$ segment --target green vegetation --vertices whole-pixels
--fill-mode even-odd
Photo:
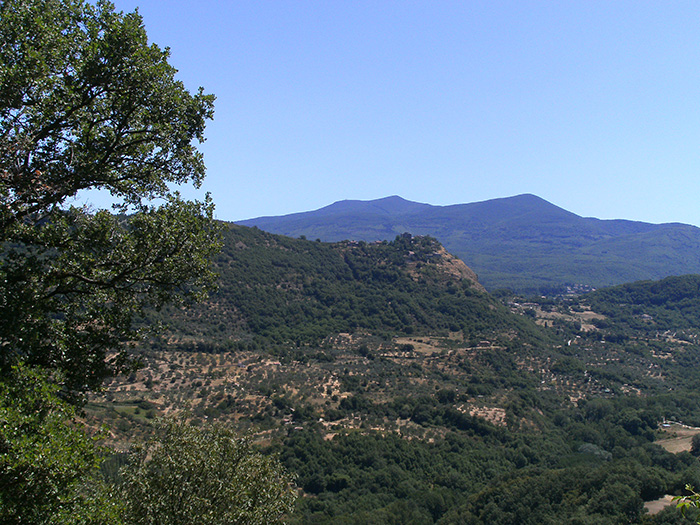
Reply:
[[[281,467],[277,460],[257,453],[251,448],[250,440],[221,425],[210,425],[200,428],[189,425],[182,419],[163,420],[156,428],[154,436],[144,445],[136,447],[132,452],[130,463],[122,472],[120,491],[125,505],[124,524],[145,525],[166,523],[174,525],[183,525],[193,523],[211,525],[238,523],[257,525],[279,523],[284,515],[292,510],[295,497],[291,478]]]
[[[138,361],[129,348],[151,328],[143,322],[144,312],[203,298],[215,282],[210,259],[219,249],[219,230],[212,219],[212,202],[184,201],[172,187],[182,183],[200,184],[204,176],[204,161],[192,142],[203,140],[205,121],[213,116],[213,95],[190,94],[175,77],[176,70],[168,64],[168,52],[148,43],[139,13],[122,14],[105,0],[92,5],[82,0],[4,0],[0,6],[0,347],[0,522],[9,524],[150,523],[132,497],[146,484],[150,497],[168,494],[168,485],[195,474],[184,466],[189,457],[177,445],[186,445],[191,454],[220,453],[218,470],[199,472],[198,482],[209,491],[209,500],[186,510],[201,523],[230,522],[232,515],[252,523],[268,523],[288,509],[293,498],[277,462],[253,453],[245,440],[234,442],[232,435],[216,427],[194,432],[183,425],[170,428],[169,436],[147,462],[144,457],[126,467],[123,486],[103,480],[97,470],[105,455],[79,416],[87,395],[102,388],[105,379],[135,369]],[[115,200],[114,213],[70,205],[83,190],[107,190]],[[159,454],[179,456],[183,470],[170,469],[171,478],[158,483]],[[240,487],[238,493],[209,483],[211,472],[227,474]],[[152,407],[137,405],[130,415],[135,419],[146,409],[145,420],[153,419]],[[222,519],[218,497],[228,506]],[[209,449],[202,442],[212,438]]]
[[[624,285],[579,297],[533,298],[486,294],[467,268],[432,237],[400,234],[391,241],[326,243],[284,237],[241,226],[212,224],[211,203],[183,202],[169,184],[202,180],[203,160],[194,147],[212,110],[212,96],[189,94],[175,78],[165,52],[148,43],[138,14],[119,14],[105,1],[93,6],[78,0],[33,0],[0,2],[0,372],[0,520],[4,523],[277,523],[640,523],[678,523],[684,518],[675,507],[647,516],[643,503],[700,484],[697,431],[700,424],[700,278],[692,275]],[[590,263],[609,248],[608,229],[541,203],[533,216],[531,196],[498,213],[486,203],[474,209],[484,218],[500,217],[499,236],[483,225],[472,246],[502,249],[511,262],[493,271],[516,277],[527,265],[549,275],[544,284],[559,286],[566,257]],[[660,230],[675,251],[675,230],[615,222],[628,257]],[[77,191],[104,188],[118,200],[114,214],[69,206]],[[527,232],[530,258],[517,256],[502,242],[515,223]],[[568,249],[551,246],[551,235],[535,226],[543,212],[550,222],[566,224]],[[143,337],[162,321],[167,327],[160,336]],[[598,267],[600,283],[610,278],[610,267]],[[206,295],[214,283],[213,269],[219,273],[217,292]],[[206,297],[202,305],[185,309],[182,305]],[[403,214],[416,207],[393,201]],[[654,252],[648,271],[663,257]],[[210,264],[222,240],[223,250]]]
[[[50,382],[47,374],[20,366],[16,366],[0,380],[0,523],[30,524],[57,523],[62,512],[71,513],[82,507],[82,484],[96,469],[100,460],[100,453],[92,439],[74,423],[76,414],[75,408],[60,399],[58,395],[59,387]],[[82,508],[82,512],[100,514],[102,510]]]
[[[381,243],[345,242],[330,244],[288,238],[230,224],[224,234],[224,247],[216,263],[220,278],[220,288],[205,304],[183,313],[170,310],[172,330],[167,337],[180,339],[182,348],[206,350],[259,348],[274,345],[286,353],[292,348],[318,344],[324,339],[335,334],[365,332],[378,336],[463,333],[466,338],[491,337],[514,331],[535,339],[543,337],[541,333],[509,314],[501,304],[482,291],[478,284],[454,270],[455,259],[430,237],[397,236],[395,240]]]
[[[101,387],[103,379],[129,368],[128,354],[122,344],[139,336],[133,321],[144,307],[157,308],[168,302],[193,299],[213,282],[208,260],[218,246],[211,203],[184,202],[170,185],[188,182],[199,184],[204,176],[204,163],[191,142],[203,139],[204,122],[212,116],[212,95],[191,95],[175,77],[166,52],[148,42],[138,14],[119,14],[105,1],[92,6],[80,0],[2,1],[0,4],[0,222],[0,332],[3,344],[0,366],[6,370],[18,358],[30,365],[63,370],[65,387],[77,393]],[[111,192],[119,212],[132,214],[128,217],[68,205],[78,192],[92,188]],[[163,205],[151,205],[152,199],[160,199]]]
[[[681,492],[686,483],[700,483],[700,465],[690,443],[686,451],[673,453],[654,443],[668,434],[658,428],[665,419],[700,427],[697,364],[699,353],[695,304],[696,276],[627,285],[579,297],[526,299],[501,294],[501,302],[482,292],[466,273],[455,272],[454,261],[433,238],[401,236],[387,243],[323,243],[282,237],[232,225],[224,231],[224,249],[216,264],[222,276],[219,290],[201,305],[189,310],[169,309],[147,315],[170,323],[169,332],[140,349],[144,368],[113,382],[85,408],[89,421],[108,421],[117,443],[137,434],[146,440],[157,415],[189,407],[193,425],[208,429],[211,421],[250,433],[294,475],[302,496],[283,520],[293,523],[653,523],[672,523],[683,518],[675,508],[645,516],[643,502]],[[127,499],[111,499],[116,517]],[[93,501],[105,497],[97,481]],[[395,322],[402,312],[407,320]]]
[[[689,509],[696,509],[700,508],[700,496],[691,485],[686,485],[685,488],[689,495],[673,497],[677,504],[677,508],[681,509],[684,516]],[[692,513],[696,516],[695,523],[700,523],[700,517],[697,512]]]
[[[700,317],[700,275],[672,276],[657,282],[643,281],[626,284],[601,290],[586,296],[587,303],[599,313],[610,317],[623,328],[638,331],[651,331],[666,330],[673,331],[697,328]]]
[[[617,287],[584,296],[552,299],[501,296],[502,304],[479,291],[465,275],[450,273],[450,259],[429,257],[442,249],[432,238],[401,236],[389,243],[324,243],[280,237],[253,229],[230,227],[218,265],[222,270],[222,287],[210,301],[185,315],[175,313],[167,343],[157,342],[143,354],[147,366],[130,381],[111,384],[112,401],[120,405],[137,393],[168,412],[188,401],[195,419],[225,421],[258,433],[296,477],[303,494],[288,521],[295,523],[665,523],[682,518],[672,509],[646,517],[642,503],[679,492],[687,482],[697,483],[700,473],[690,442],[686,451],[673,453],[654,443],[672,432],[659,427],[665,419],[700,427],[697,366],[700,353],[692,304],[694,276]],[[410,303],[412,329],[385,320]],[[357,323],[346,325],[347,311],[326,307],[323,298],[331,305],[352,302]],[[373,290],[381,290],[385,301],[372,312],[363,309]],[[631,286],[640,296],[638,311],[627,313],[629,298],[621,296]],[[671,331],[679,302],[684,302],[685,328]],[[642,318],[647,304],[654,305],[653,319]],[[465,316],[450,329],[451,311]],[[266,297],[257,304],[251,294]]]

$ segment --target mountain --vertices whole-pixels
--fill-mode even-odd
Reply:
[[[434,206],[408,201],[397,196],[393,196],[371,201],[348,200],[340,201],[315,211],[291,214],[281,217],[265,217],[236,222],[238,224],[251,227],[255,226],[266,231],[294,237],[304,236],[310,239],[318,238],[327,242],[346,240],[363,240],[369,242],[379,240],[392,240],[396,235],[409,231],[401,228],[401,217],[409,217],[430,210]]]
[[[318,210],[277,217],[265,217],[236,222],[246,226],[255,226],[266,231],[294,237],[335,241],[347,239],[368,241],[389,240],[404,232],[435,237],[452,253],[461,259],[478,274],[479,280],[487,289],[508,288],[523,292],[536,292],[560,289],[565,285],[580,284],[599,287],[646,279],[659,279],[672,275],[700,273],[700,228],[677,223],[655,224],[624,220],[604,220],[581,217],[533,195],[525,194],[512,197],[450,206],[435,206],[407,201],[397,196],[371,201],[340,201]]]

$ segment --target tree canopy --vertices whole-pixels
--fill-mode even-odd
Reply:
[[[18,366],[11,369],[12,381],[0,380],[0,523],[51,523],[58,509],[73,507],[81,481],[95,469],[99,461],[99,452],[93,440],[71,423],[75,415],[75,408],[61,400],[57,395],[58,387],[47,380],[46,373]]]
[[[198,187],[206,172],[201,154],[194,143],[203,140],[204,123],[213,116],[213,97],[200,90],[192,95],[176,77],[176,71],[168,62],[169,51],[149,43],[139,13],[117,13],[111,3],[100,0],[94,6],[81,0],[1,0],[0,5],[0,346],[0,364],[6,371],[16,360],[64,371],[64,387],[76,393],[98,388],[105,377],[127,369],[130,361],[122,343],[139,336],[135,321],[142,309],[195,297],[214,282],[208,260],[217,248],[218,233],[212,222],[212,202],[184,201],[171,186],[188,182]],[[73,204],[80,191],[98,189],[111,193],[116,214]]]
[[[123,471],[122,493],[126,508],[126,522],[141,525],[169,523],[174,525],[196,523],[213,525],[234,523],[261,524],[279,523],[285,514],[291,512],[296,495],[292,483],[292,477],[282,467],[277,459],[254,451],[250,440],[219,424],[207,425],[201,428],[189,425],[182,419],[168,419],[160,422],[152,439],[147,444],[132,449],[131,462]]]
[[[209,260],[218,248],[218,228],[213,221],[213,205],[208,195],[203,202],[184,200],[174,188],[187,182],[199,187],[206,170],[196,143],[202,141],[206,121],[212,118],[214,97],[201,90],[192,95],[176,77],[176,70],[168,63],[169,51],[149,43],[139,13],[118,13],[110,2],[99,0],[94,5],[82,0],[0,0],[0,520],[4,523],[116,523],[120,503],[89,480],[100,459],[100,452],[77,419],[75,409],[65,400],[80,401],[85,393],[99,388],[105,378],[128,369],[135,363],[125,344],[143,335],[143,310],[199,298],[215,283]],[[114,203],[111,211],[77,204],[84,190],[108,191]]]
[[[295,497],[287,476],[275,460],[255,454],[248,441],[219,426],[205,432],[175,422],[167,424],[127,471],[121,493],[113,495],[94,474],[102,452],[76,419],[76,409],[65,400],[80,401],[80,395],[100,387],[106,377],[127,370],[133,363],[126,344],[142,335],[143,310],[200,298],[214,285],[211,257],[219,248],[219,228],[213,223],[213,206],[209,196],[202,202],[183,200],[173,187],[184,183],[201,184],[205,171],[202,155],[193,144],[203,140],[205,122],[213,116],[213,95],[188,92],[168,62],[168,50],[149,43],[139,13],[118,13],[110,2],[99,0],[94,6],[82,0],[0,0],[0,521],[8,523],[151,523],[139,512],[153,493],[156,508],[170,495],[187,486],[192,504],[172,515],[184,522],[216,523],[219,515],[252,523],[271,523],[290,508]],[[81,191],[96,189],[111,193],[113,210],[96,210],[74,204]],[[183,483],[193,475],[193,484]]]

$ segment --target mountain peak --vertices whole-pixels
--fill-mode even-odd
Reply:
[[[370,213],[384,215],[393,215],[411,213],[430,207],[430,205],[409,201],[397,195],[394,195],[378,199],[365,201],[359,200],[341,200],[318,210],[317,213],[325,215],[330,215],[352,213]]]
[[[578,218],[579,216],[562,208],[557,206],[542,198],[533,194],[526,193],[513,196],[488,200],[471,205],[467,204],[462,206],[476,206],[496,211],[500,213],[506,212],[510,216],[514,216],[523,214],[546,215],[557,215],[561,217]]]

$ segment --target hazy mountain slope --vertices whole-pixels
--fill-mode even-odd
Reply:
[[[396,196],[371,201],[346,200],[334,203],[318,210],[293,214],[282,217],[265,217],[236,222],[244,226],[255,226],[269,232],[295,237],[305,236],[309,239],[320,239],[326,242],[332,242],[344,240],[363,240],[369,242],[379,240],[392,240],[396,235],[409,231],[401,226],[401,217],[415,215],[434,206],[407,201]]]
[[[342,201],[315,211],[279,217],[269,217],[238,222],[288,236],[331,241],[346,239],[366,240],[389,239],[403,232],[436,237],[444,246],[477,272],[480,280],[487,288],[510,287],[523,292],[577,283],[599,287],[644,279],[659,279],[667,276],[700,272],[700,228],[679,224],[653,224],[622,220],[604,220],[580,217],[533,195],[520,195],[514,197],[450,206],[433,206],[409,202],[395,196],[375,201]]]

